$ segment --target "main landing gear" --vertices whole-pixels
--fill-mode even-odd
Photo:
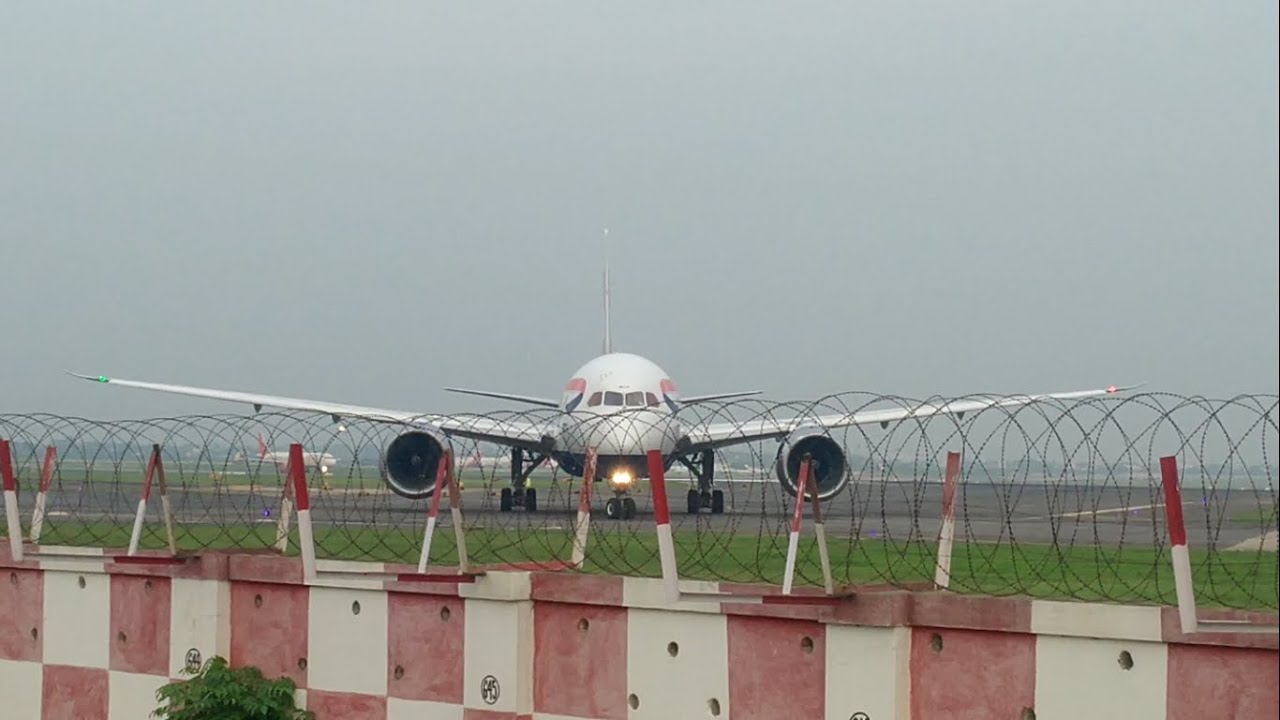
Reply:
[[[699,514],[704,508],[708,508],[712,514],[722,514],[724,510],[724,499],[723,492],[718,489],[711,489],[714,476],[714,450],[705,450],[698,453],[695,462],[684,456],[679,456],[679,461],[688,468],[695,477],[697,482],[697,488],[688,490],[687,501],[687,513],[692,514]]]
[[[537,496],[535,488],[525,486],[531,472],[548,460],[548,454],[532,454],[527,460],[523,448],[514,447],[511,451],[511,487],[503,488],[500,494],[500,512],[509,512],[518,507],[523,508],[527,512],[535,512],[537,508]]]

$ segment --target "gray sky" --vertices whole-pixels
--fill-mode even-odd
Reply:
[[[496,3],[424,8],[425,3],[4,4],[0,12],[0,281],[4,329],[0,412],[51,411],[108,418],[238,409],[224,404],[97,387],[62,376],[63,369],[426,411],[503,407],[500,402],[445,395],[444,384],[556,396],[572,371],[601,348],[600,228],[610,227],[615,345],[661,363],[688,394],[758,388],[777,398],[809,398],[851,389],[919,395],[1067,390],[1144,380],[1160,391],[1221,395],[1278,391],[1277,3],[1147,2],[1114,5],[1016,2],[772,4],[722,3]]]

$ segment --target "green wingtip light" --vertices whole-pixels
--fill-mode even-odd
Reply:
[[[98,376],[97,381],[101,383],[107,383],[109,382],[109,378],[105,376]]]

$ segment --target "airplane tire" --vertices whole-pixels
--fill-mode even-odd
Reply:
[[[537,508],[537,502],[536,489],[532,488],[525,489],[525,500],[524,507],[527,512],[536,512]]]
[[[688,491],[687,502],[687,512],[690,514],[699,514],[701,507],[701,503],[698,491],[691,489]]]
[[[513,507],[513,495],[511,487],[503,488],[500,493],[500,512],[511,512]]]
[[[724,498],[723,491],[719,490],[713,490],[711,496],[711,510],[712,514],[722,514],[724,510]]]
[[[618,520],[620,517],[622,509],[621,504],[615,496],[607,500],[605,504],[605,513],[607,518],[613,520]]]
[[[702,491],[700,494],[700,499],[701,507],[706,508],[711,507],[712,501],[712,494],[708,491]]]
[[[632,498],[628,497],[623,500],[623,519],[631,519],[635,517],[637,513],[637,506],[635,500]]]

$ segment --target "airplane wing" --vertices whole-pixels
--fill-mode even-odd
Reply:
[[[798,429],[813,427],[827,429],[869,424],[883,424],[938,415],[958,414],[992,408],[1021,406],[1048,400],[1065,400],[1107,396],[1140,386],[1133,386],[1032,395],[968,398],[942,403],[919,403],[903,407],[861,410],[848,413],[784,418],[760,417],[739,421],[716,422],[690,428],[687,434],[689,450],[712,449],[761,440],[781,438]]]
[[[253,393],[120,379],[69,372],[72,376],[101,384],[113,385],[252,405],[256,411],[269,407],[331,415],[335,417],[358,418],[377,422],[400,423],[433,427],[447,434],[506,445],[533,448],[540,446],[545,430],[550,429],[550,420],[546,423],[524,420],[509,420],[473,415],[453,415],[445,416]]]

